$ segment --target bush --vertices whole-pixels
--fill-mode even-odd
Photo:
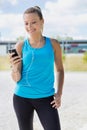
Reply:
[[[62,53],[62,58],[64,62],[66,57],[65,55],[66,54]]]
[[[87,52],[85,52],[83,56],[83,61],[87,63]]]
[[[5,56],[0,56],[0,71],[3,70],[10,70],[10,65],[8,56],[7,55]]]

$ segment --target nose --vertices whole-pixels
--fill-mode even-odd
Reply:
[[[32,24],[30,23],[28,23],[28,28],[31,28],[32,26]]]

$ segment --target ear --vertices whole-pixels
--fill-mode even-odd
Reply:
[[[44,19],[42,19],[42,24],[44,24]]]

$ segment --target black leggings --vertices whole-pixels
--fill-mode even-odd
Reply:
[[[44,129],[45,130],[60,130],[60,124],[59,117],[57,109],[51,107],[53,106],[49,103],[53,100],[53,96],[48,97],[46,98],[32,99],[24,98],[14,95],[13,98],[13,103],[16,114],[17,117],[20,130],[33,130],[33,119],[34,111],[35,109],[37,113],[41,123]]]

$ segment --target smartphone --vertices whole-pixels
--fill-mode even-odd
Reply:
[[[17,49],[11,49],[7,51],[10,53],[15,53],[11,56],[13,57],[18,56],[18,54],[16,50]]]

